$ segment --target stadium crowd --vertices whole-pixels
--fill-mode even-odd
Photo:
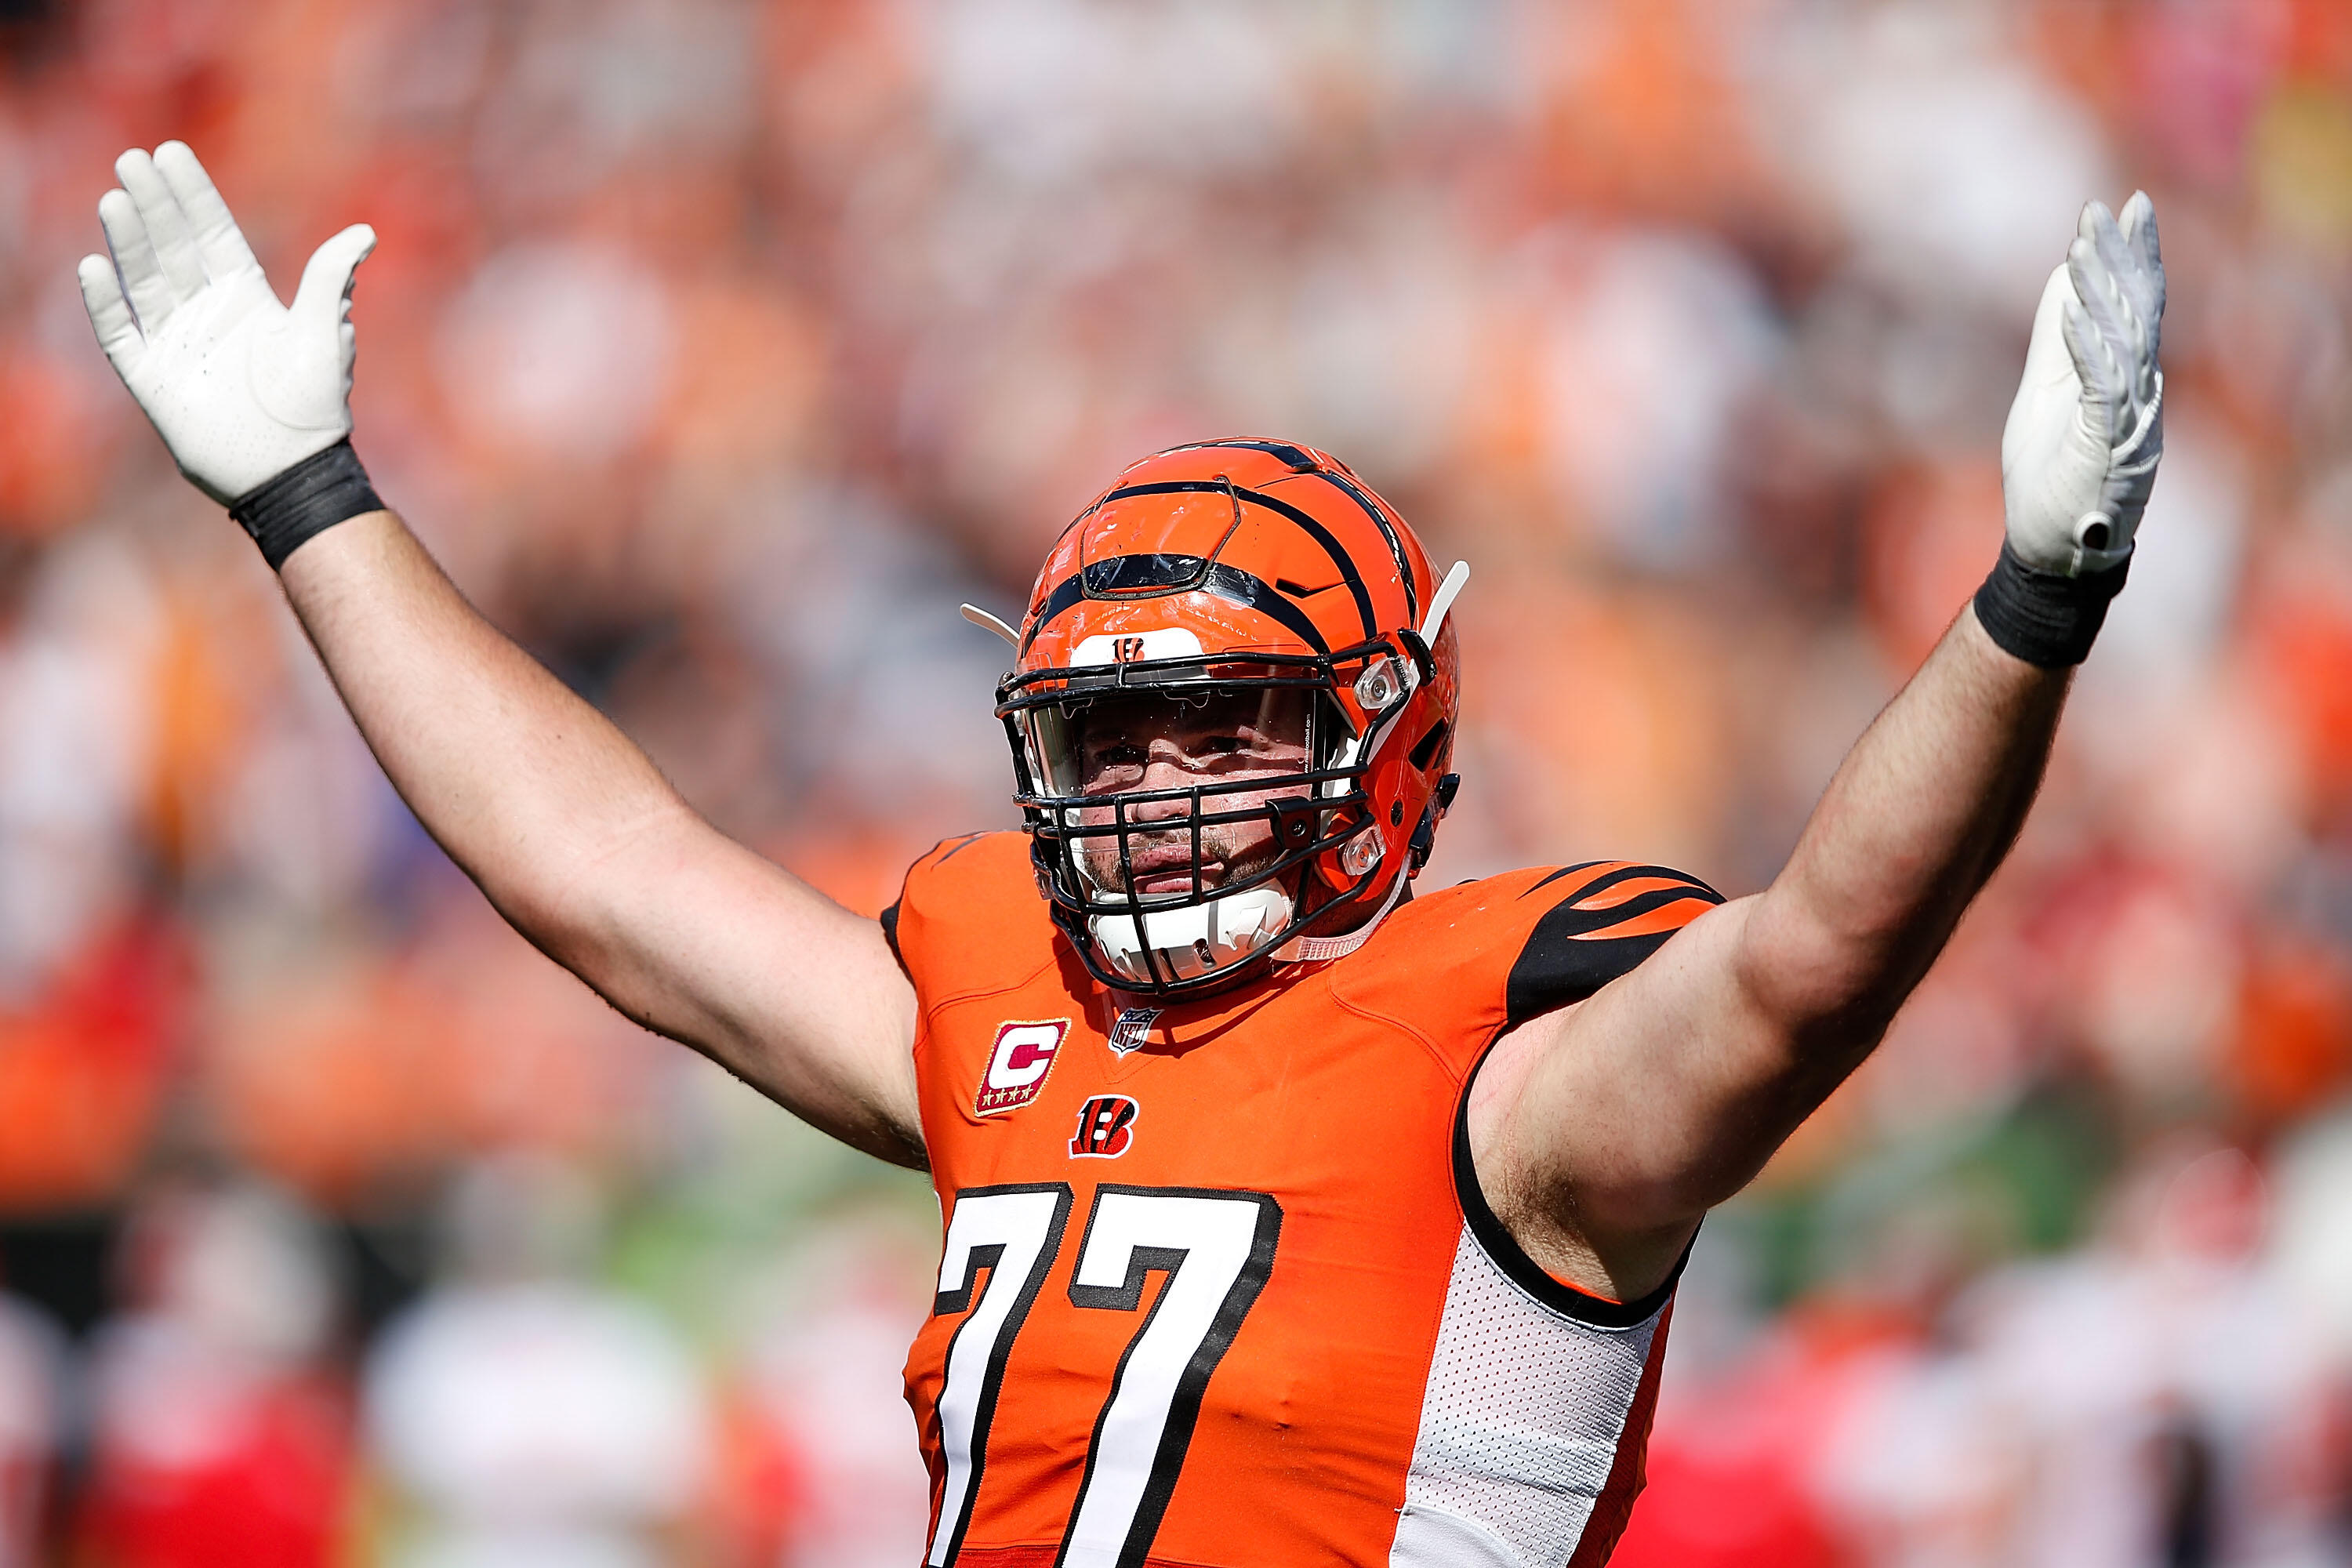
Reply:
[[[2352,11],[2333,0],[15,0],[0,34],[0,1563],[906,1564],[921,1555],[926,1488],[896,1379],[936,1255],[927,1188],[824,1143],[708,1065],[634,1029],[504,929],[381,781],[245,539],[180,480],[93,344],[71,277],[118,150],[184,137],[208,163],[284,293],[324,235],[364,218],[383,238],[356,290],[358,450],[474,600],[637,737],[706,814],[856,909],[879,910],[911,858],[947,832],[1013,822],[992,692],[1001,649],[954,606],[1017,610],[1046,543],[1124,461],[1181,439],[1273,432],[1341,454],[1476,576],[1465,600],[1464,788],[1428,877],[1618,856],[1675,864],[1738,894],[1769,879],[1840,755],[1970,593],[2000,547],[1999,439],[2037,292],[2086,195],[2154,195],[2166,237],[2168,456],[2134,563],[2020,847],[1875,1058],[1706,1231],[1680,1302],[1645,1498],[1617,1561],[1630,1568],[2308,1565],[2352,1554]]]

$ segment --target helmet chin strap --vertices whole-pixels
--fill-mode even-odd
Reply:
[[[1138,942],[1138,914],[1126,912],[1089,916],[1087,926],[1098,953],[1111,969],[1138,982],[1157,982],[1153,961],[1173,979],[1181,981],[1235,966],[1259,951],[1265,941],[1289,923],[1295,902],[1279,886],[1262,886],[1191,904],[1139,910],[1142,942]]]
[[[1159,965],[1179,981],[1233,966],[1258,952],[1257,941],[1288,924],[1294,901],[1283,889],[1267,886],[1192,905],[1144,910],[1141,917],[1148,944]],[[1361,947],[1399,903],[1411,878],[1396,875],[1381,905],[1366,924],[1336,936],[1295,938],[1271,955],[1276,963],[1319,963],[1344,957]],[[1136,941],[1135,916],[1120,913],[1089,917],[1087,926],[1099,952],[1111,968],[1138,982],[1153,980],[1152,964]]]
[[[1411,878],[1402,872],[1393,879],[1388,896],[1369,921],[1355,930],[1337,936],[1296,938],[1276,952],[1276,962],[1316,963],[1344,957],[1363,945],[1399,902]]]

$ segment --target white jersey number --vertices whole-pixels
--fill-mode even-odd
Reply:
[[[1206,1384],[1268,1278],[1281,1216],[1274,1199],[1260,1194],[1105,1186],[1097,1193],[1068,1294],[1076,1307],[1133,1312],[1141,1309],[1149,1274],[1164,1271],[1167,1279],[1113,1375],[1109,1397],[1092,1438],[1077,1502],[1057,1561],[1066,1568],[1129,1568],[1142,1562],[1166,1510],[1197,1419]]]
[[[1061,1243],[1073,1197],[1066,1184],[970,1189],[959,1194],[947,1235],[934,1315],[970,1311],[950,1342],[938,1411],[946,1471],[937,1525],[927,1562],[936,1568],[953,1561],[969,1521],[984,1463],[988,1434],[1012,1343],[1031,1309]],[[985,1285],[975,1277],[987,1270]]]
[[[1104,1186],[1097,1192],[1067,1294],[1079,1309],[1142,1311],[1150,1275],[1166,1276],[1112,1375],[1106,1405],[1094,1430],[1073,1514],[1056,1560],[1059,1568],[1136,1568],[1148,1552],[1173,1493],[1208,1383],[1270,1275],[1281,1219],[1279,1205],[1267,1194],[1222,1190]],[[980,1189],[960,1194],[950,1228],[935,1312],[971,1311],[950,1344],[940,1412],[947,1475],[929,1563],[935,1568],[954,1561],[977,1494],[988,1426],[1013,1338],[1027,1314],[1062,1232],[1072,1199],[1066,1185]],[[993,1239],[1014,1214],[1034,1251],[1016,1256],[1013,1242]],[[971,1302],[971,1275],[982,1265],[992,1269],[977,1307]],[[999,1278],[1023,1281],[1016,1305],[994,1306],[1014,1293],[996,1289]],[[984,1207],[967,1226],[965,1211],[977,1202]],[[980,1258],[992,1244],[1004,1248],[995,1258]],[[991,1346],[987,1352],[965,1349],[967,1340]]]

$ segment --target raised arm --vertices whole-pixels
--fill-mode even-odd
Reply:
[[[1579,1005],[1531,1020],[1498,1043],[1473,1091],[1469,1128],[1481,1185],[1500,1216],[1538,1260],[1591,1289],[1630,1299],[1664,1279],[1704,1210],[1742,1187],[1793,1130],[1869,1053],[2012,842],[2039,784],[2073,667],[2084,657],[2122,576],[2161,447],[2161,377],[2156,367],[2164,286],[2151,206],[2137,195],[2118,222],[2095,203],[2068,257],[2045,290],[2002,448],[2009,541],[1987,586],[1853,748],[1812,814],[1787,866],[1764,892],[1713,910],[1677,933],[1652,959]]]
[[[875,921],[856,916],[707,824],[612,723],[479,616],[395,515],[379,510],[340,524],[297,548],[280,571],[284,590],[362,733],[404,801],[514,927],[631,1018],[708,1054],[827,1133],[898,1164],[921,1163],[912,1064],[914,995]]]
[[[333,237],[312,258],[291,310],[281,308],[212,184],[184,145],[168,142],[154,154],[126,153],[100,212],[112,258],[85,258],[80,281],[101,344],[187,476],[253,531],[367,742],[418,818],[519,931],[631,1017],[710,1056],[824,1131],[898,1164],[922,1163],[911,1058],[914,998],[877,924],[853,915],[704,823],[631,742],[476,613],[400,521],[378,503],[348,446],[352,332],[345,318],[354,268],[374,242],[363,226]]]

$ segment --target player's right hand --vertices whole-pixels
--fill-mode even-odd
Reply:
[[[2158,356],[2166,286],[2153,206],[2145,193],[2135,193],[2118,219],[2096,201],[2084,207],[2067,260],[2051,275],[2036,312],[2022,380],[2004,429],[2001,454],[2009,543],[2025,565],[2071,577],[2119,565],[2127,556],[2162,454],[2162,379]]]
[[[115,164],[121,185],[100,199],[99,215],[112,258],[86,256],[78,269],[85,303],[102,348],[187,478],[215,500],[226,505],[351,434],[348,397],[356,342],[347,316],[355,268],[376,243],[372,227],[357,224],[331,237],[310,257],[290,310],[280,304],[245,238],[203,167],[184,143],[170,141],[154,152],[126,151]]]

